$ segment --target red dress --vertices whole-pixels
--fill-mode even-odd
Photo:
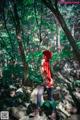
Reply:
[[[43,58],[41,67],[42,73],[44,80],[45,86],[49,88],[53,86],[53,80],[52,80],[50,67],[49,60],[51,58],[51,54],[50,57],[47,53],[46,56],[44,53],[44,58]]]

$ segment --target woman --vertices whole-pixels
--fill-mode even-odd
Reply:
[[[50,64],[50,62],[49,64],[51,57],[52,59],[52,54],[49,50],[45,50],[44,52],[43,50],[43,58],[41,64],[41,73],[44,80],[44,84],[46,91],[47,89],[48,99],[51,100],[52,99],[52,95],[53,81],[51,73]]]

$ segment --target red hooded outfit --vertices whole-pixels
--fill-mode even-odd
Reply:
[[[49,60],[51,59],[52,55],[52,54],[49,50],[45,50],[43,53],[44,56],[43,57],[41,66],[41,70],[44,80],[45,85],[48,89],[49,88],[53,87],[53,80],[52,80],[50,67]]]

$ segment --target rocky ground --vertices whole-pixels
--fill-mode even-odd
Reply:
[[[53,118],[49,120],[79,120],[80,120],[80,81],[79,83],[80,76],[79,71],[76,67],[75,70],[72,65],[72,63],[70,68],[69,63],[66,63],[61,71],[57,72],[56,71],[55,80],[56,86],[54,90],[53,91],[54,97],[56,102],[57,101],[58,101],[57,110],[58,117],[55,117],[55,115],[53,112],[53,116],[49,116]],[[32,88],[28,87],[12,85],[10,85],[5,87],[3,86],[0,87],[0,111],[9,111],[10,116],[10,120],[48,120],[50,119],[45,115],[44,111],[43,113],[40,117],[38,110],[37,111],[34,116],[32,115],[34,112],[34,110],[31,110],[29,114],[27,114],[28,105],[30,104],[30,96],[33,90]],[[48,108],[47,110],[49,110]]]

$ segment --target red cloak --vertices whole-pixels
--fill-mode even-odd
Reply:
[[[51,78],[51,73],[49,61],[51,59],[52,55],[52,54],[49,50],[45,50],[43,53],[44,57],[43,55],[42,66],[42,72],[43,76],[45,79],[45,83],[46,87],[50,88],[51,86],[52,88],[53,83],[52,76]]]

